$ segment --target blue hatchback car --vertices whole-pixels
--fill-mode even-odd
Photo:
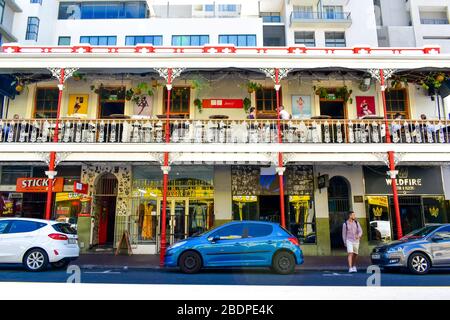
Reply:
[[[194,273],[199,272],[201,268],[224,267],[269,267],[275,272],[282,274],[289,274],[295,272],[295,265],[303,264],[303,254],[299,244],[298,239],[278,224],[258,221],[241,221],[228,223],[199,235],[178,242],[169,247],[166,252],[165,261],[165,267],[179,267],[183,273]]]

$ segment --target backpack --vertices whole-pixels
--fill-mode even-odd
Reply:
[[[346,231],[346,237],[347,235],[348,228],[347,221],[349,220],[345,220],[344,225],[345,223]],[[355,222],[357,227],[357,231],[359,226],[360,227],[359,223],[356,219]]]

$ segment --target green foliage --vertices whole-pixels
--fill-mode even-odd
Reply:
[[[199,113],[201,113],[203,109],[202,106],[202,101],[198,98],[196,99],[195,99],[193,103],[194,103],[194,104],[197,108],[198,109]]]
[[[247,97],[243,99],[243,104],[245,112],[248,113],[249,109],[251,105],[251,100]]]

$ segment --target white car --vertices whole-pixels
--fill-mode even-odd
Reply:
[[[78,259],[79,254],[79,250],[77,233],[69,224],[60,222],[36,219],[20,218],[0,218],[0,264],[7,263],[16,264],[21,262],[28,271],[41,271],[47,268],[49,263],[56,268],[63,268],[72,260]]]

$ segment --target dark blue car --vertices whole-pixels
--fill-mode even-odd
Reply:
[[[254,221],[241,221],[228,223],[199,235],[178,242],[169,247],[166,253],[165,262],[165,267],[179,267],[183,273],[197,273],[201,268],[222,267],[269,267],[275,272],[282,274],[289,274],[295,272],[295,265],[303,264],[303,254],[297,238],[292,235],[278,224]]]

